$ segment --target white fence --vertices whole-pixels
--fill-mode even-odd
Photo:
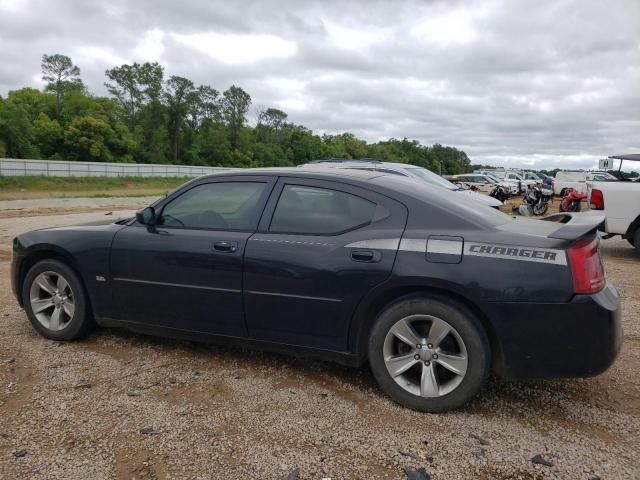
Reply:
[[[0,176],[32,176],[39,175],[55,177],[77,177],[96,176],[119,177],[123,176],[132,177],[194,177],[207,174],[231,169],[220,167],[207,167],[176,165],[154,164],[138,164],[64,161],[46,160],[33,160],[0,158]]]

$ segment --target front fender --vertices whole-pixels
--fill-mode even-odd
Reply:
[[[108,281],[110,249],[115,233],[124,226],[112,224],[98,226],[66,227],[34,231],[18,236],[14,241],[14,262],[12,283],[20,304],[22,305],[21,286],[28,271],[36,262],[48,258],[55,258],[63,261],[77,273],[84,285],[94,313],[98,317],[104,316],[111,317],[116,315],[115,308],[112,298],[110,285]]]

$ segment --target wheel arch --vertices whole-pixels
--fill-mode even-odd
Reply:
[[[640,228],[640,215],[638,215],[630,224],[624,236],[625,238],[629,238],[633,239],[634,234],[636,230]]]
[[[86,286],[84,280],[76,262],[71,254],[67,251],[55,245],[45,244],[32,247],[25,253],[24,257],[20,263],[17,275],[17,286],[16,293],[20,305],[23,306],[24,302],[22,295],[23,285],[28,272],[35,264],[43,260],[56,260],[60,261],[73,270],[78,277],[85,291],[85,294],[88,300],[89,298],[86,291]]]
[[[499,376],[503,369],[503,358],[499,340],[486,312],[479,306],[477,301],[463,294],[460,289],[452,285],[437,285],[422,281],[416,281],[402,284],[391,285],[372,293],[359,305],[353,318],[349,334],[349,350],[355,354],[361,366],[365,363],[368,355],[368,339],[373,325],[384,308],[403,297],[414,295],[435,296],[443,297],[459,303],[471,311],[478,319],[488,338],[491,350],[491,370]]]

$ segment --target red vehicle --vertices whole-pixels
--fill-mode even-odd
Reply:
[[[578,191],[573,188],[569,188],[565,194],[562,198],[559,210],[562,212],[577,212],[581,210],[581,201],[587,198],[586,194]]]

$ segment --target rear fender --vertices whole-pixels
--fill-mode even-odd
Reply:
[[[368,354],[367,348],[369,333],[380,313],[387,305],[406,295],[417,294],[445,296],[459,302],[469,309],[478,317],[490,340],[493,358],[492,364],[494,372],[500,375],[502,370],[502,356],[500,346],[486,310],[481,300],[469,296],[469,291],[454,283],[425,277],[393,277],[393,278],[377,286],[360,302],[352,319],[349,332],[348,351],[356,356],[360,365],[366,363]]]

